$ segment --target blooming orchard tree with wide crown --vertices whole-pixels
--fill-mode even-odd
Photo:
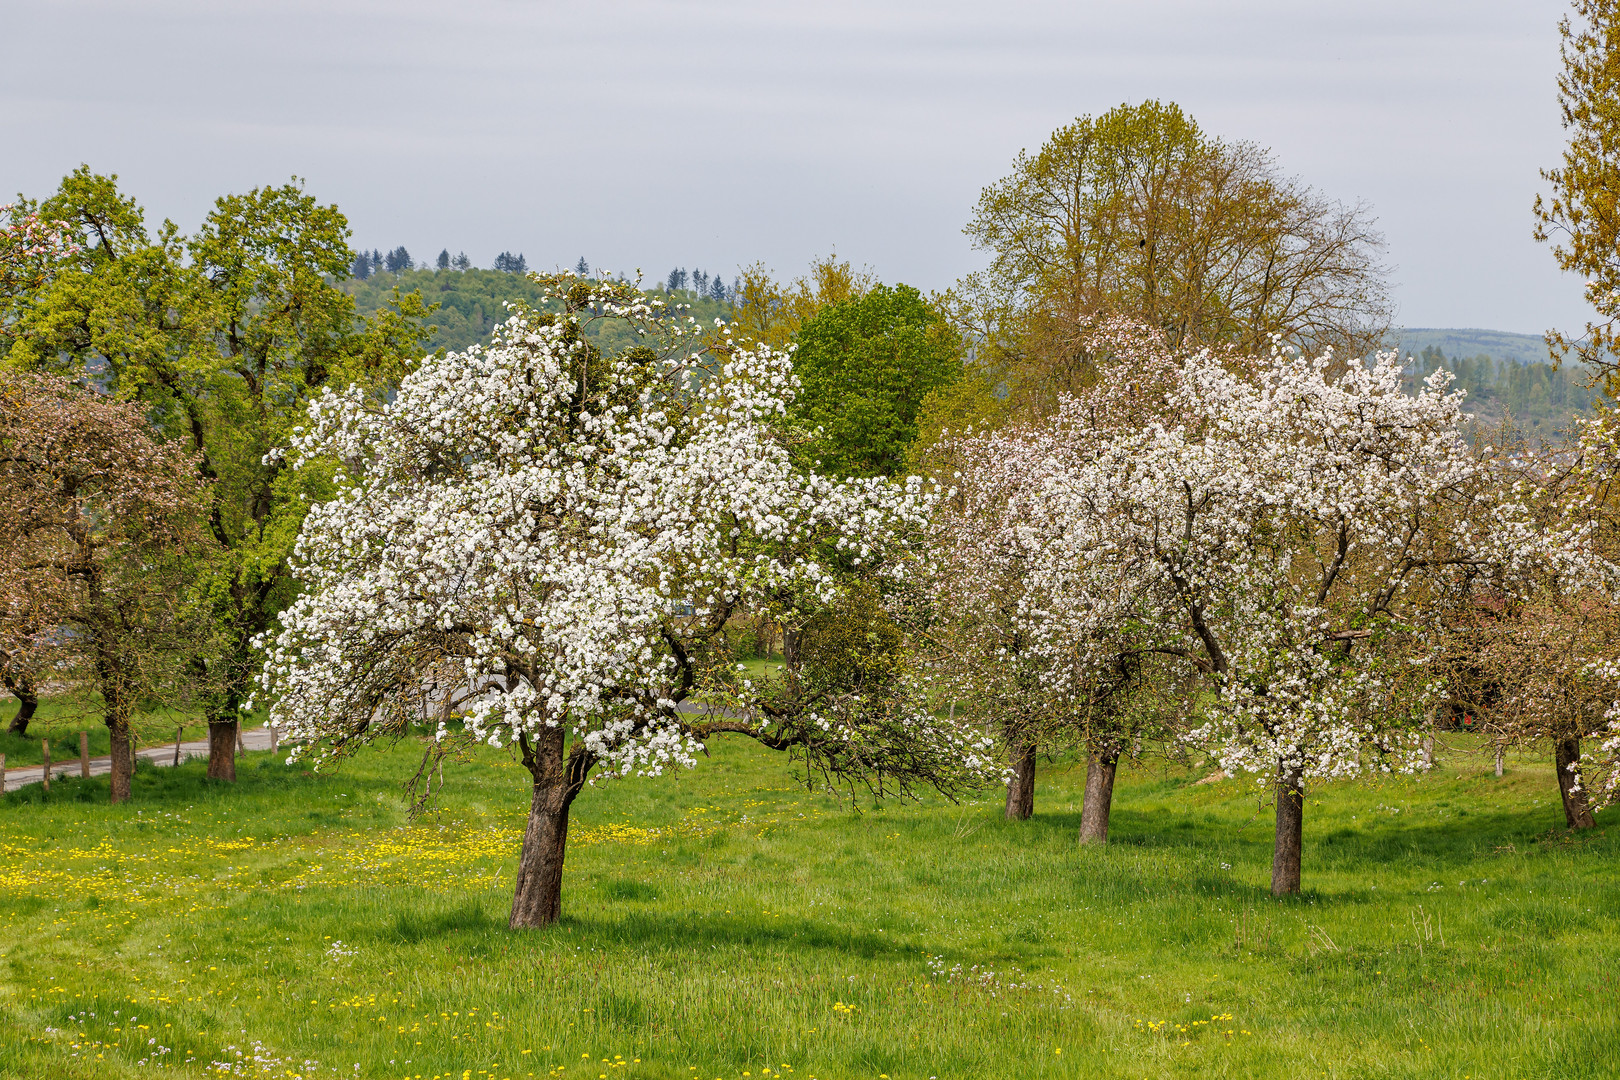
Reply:
[[[264,669],[274,720],[318,759],[401,732],[427,713],[439,715],[440,740],[450,740],[452,714],[462,717],[466,737],[514,748],[535,781],[510,922],[514,928],[548,924],[558,918],[569,806],[594,769],[623,777],[693,764],[704,737],[718,730],[745,734],[840,779],[864,779],[880,793],[923,783],[951,792],[992,771],[984,743],[931,716],[907,678],[889,680],[886,692],[765,693],[734,674],[715,644],[728,620],[785,593],[828,606],[846,580],[902,571],[907,538],[925,521],[930,499],[921,488],[874,480],[840,482],[795,472],[773,426],[786,412],[796,385],[786,354],[739,348],[620,282],[582,282],[566,274],[546,277],[552,311],[518,310],[487,348],[425,359],[386,403],[355,392],[323,395],[291,449],[300,458],[329,455],[340,462],[341,495],[310,512],[296,550],[305,592],[284,616]],[[728,707],[683,712],[705,690]],[[609,356],[593,342],[627,338],[637,344]]]

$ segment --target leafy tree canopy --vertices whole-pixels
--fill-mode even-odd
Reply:
[[[794,414],[809,427],[821,429],[806,449],[832,473],[857,476],[888,475],[900,470],[915,434],[922,401],[933,390],[953,384],[962,376],[962,342],[940,313],[910,285],[882,286],[823,308],[799,328],[794,368],[804,386]]]

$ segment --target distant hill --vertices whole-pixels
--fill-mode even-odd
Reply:
[[[1409,358],[1408,390],[1415,393],[1423,379],[1441,367],[1457,376],[1452,386],[1466,392],[1465,407],[1482,427],[1495,428],[1508,419],[1530,435],[1553,440],[1570,427],[1574,418],[1588,414],[1601,392],[1589,384],[1590,370],[1573,362],[1554,366],[1544,340],[1538,336],[1482,329],[1400,328],[1390,333],[1387,344]]]
[[[418,292],[427,303],[441,306],[428,320],[438,328],[428,343],[428,350],[462,351],[474,344],[487,344],[493,328],[508,317],[505,302],[520,300],[535,306],[539,301],[539,287],[524,275],[494,270],[414,270],[379,272],[364,280],[348,279],[337,286],[354,297],[358,313],[369,316],[387,302],[397,284],[403,293]],[[671,294],[653,292],[673,303],[687,304],[693,317],[709,322],[728,311],[726,305],[684,289]]]
[[[1473,356],[1484,354],[1498,360],[1508,360],[1522,365],[1550,361],[1549,351],[1542,336],[1481,329],[1431,328],[1403,328],[1392,330],[1387,345],[1405,354],[1417,355],[1427,348],[1439,348],[1448,356]]]

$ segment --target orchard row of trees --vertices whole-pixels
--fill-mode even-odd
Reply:
[[[706,739],[729,732],[791,755],[806,782],[883,795],[1007,783],[1009,817],[1031,814],[1038,750],[1080,745],[1090,760],[1080,840],[1106,842],[1114,769],[1133,753],[1203,751],[1276,797],[1275,893],[1298,892],[1307,791],[1322,780],[1422,769],[1435,723],[1462,714],[1506,740],[1550,740],[1569,824],[1585,828],[1616,789],[1620,739],[1620,554],[1615,549],[1620,433],[1607,414],[1553,451],[1476,439],[1443,371],[1409,394],[1399,357],[1362,361],[1389,321],[1379,237],[1365,208],[1335,204],[1283,174],[1264,150],[1211,137],[1174,105],[1150,102],[1076,120],[984,191],[967,227],[990,265],[939,297],[883,283],[832,258],[785,284],[756,264],[739,275],[729,320],[701,324],[664,294],[577,272],[529,276],[536,289],[483,347],[419,357],[428,311],[413,294],[362,320],[338,284],[354,262],[342,216],[290,185],[222,199],[195,237],[166,224],[153,235],[111,179],[80,170],[50,199],[10,207],[4,254],[0,534],[19,538],[0,560],[0,660],[10,681],[73,677],[95,687],[115,735],[129,700],[193,693],[224,740],[249,699],[265,701],[297,752],[320,763],[429,726],[426,765],[473,742],[512,750],[534,780],[510,924],[542,926],[559,915],[569,808],[588,780],[692,766]],[[784,663],[767,678],[749,678],[730,645],[741,627],[780,627]]]

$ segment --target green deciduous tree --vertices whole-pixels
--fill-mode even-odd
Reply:
[[[141,401],[159,432],[189,448],[209,486],[208,528],[221,551],[201,583],[217,622],[216,649],[191,659],[198,678],[214,689],[207,704],[211,741],[210,776],[233,779],[238,714],[250,695],[254,642],[296,590],[286,562],[309,500],[328,490],[321,469],[290,470],[268,453],[286,442],[311,397],[329,386],[383,387],[398,376],[430,330],[421,324],[429,311],[417,295],[398,296],[366,320],[357,318],[352,297],[336,287],[354,263],[346,220],[335,206],[322,205],[296,182],[220,198],[196,235],[184,239],[171,221],[149,236],[139,205],[118,191],[116,179],[79,168],[43,203],[18,205],[62,226],[70,243],[40,287],[15,302],[6,333],[7,362],[14,366],[93,376],[120,398]]]
[[[823,307],[798,328],[795,370],[804,385],[795,407],[795,415],[810,428],[820,428],[807,450],[834,474],[870,476],[891,474],[903,468],[908,448],[917,434],[917,420],[925,396],[956,381],[962,374],[961,340],[939,311],[910,286],[876,286],[863,294]]]
[[[1099,317],[1113,313],[1159,328],[1173,349],[1223,345],[1263,354],[1275,333],[1301,345],[1347,347],[1359,354],[1378,342],[1388,325],[1388,300],[1377,255],[1383,244],[1364,207],[1335,204],[1281,173],[1267,150],[1250,143],[1231,143],[1211,137],[1174,104],[1150,101],[1080,118],[1059,130],[1035,153],[1020,152],[1009,175],[984,189],[965,232],[992,259],[988,268],[961,281],[951,295],[952,313],[984,347],[984,359],[1003,365],[1023,397],[1038,409],[1051,408],[1057,394],[1083,386],[1092,367],[1084,343]]]

